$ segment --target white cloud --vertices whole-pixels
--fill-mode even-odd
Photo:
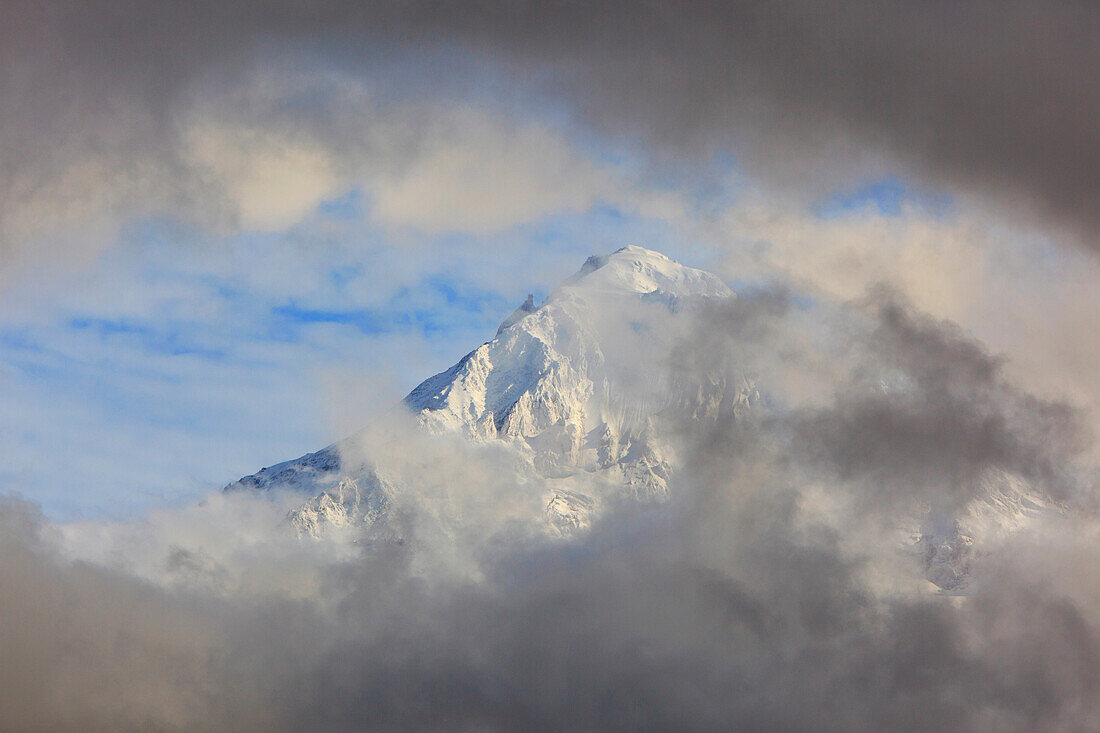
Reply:
[[[238,215],[237,225],[244,230],[281,230],[300,221],[313,211],[322,200],[339,192],[346,183],[337,175],[332,157],[333,153],[314,141],[293,138],[279,132],[212,121],[205,121],[190,127],[185,136],[187,157],[205,179],[225,190]]]
[[[329,72],[306,69],[277,78],[267,71],[246,72],[235,85],[210,89],[200,86],[179,101],[174,121],[158,133],[157,146],[130,145],[121,131],[98,149],[73,157],[59,150],[50,173],[41,180],[13,183],[19,202],[0,217],[0,239],[8,252],[0,268],[46,261],[56,265],[55,252],[66,252],[66,261],[82,267],[114,245],[119,230],[136,220],[165,217],[221,235],[251,230],[283,231],[309,220],[321,202],[359,186],[366,194],[372,219],[390,229],[393,242],[402,242],[403,231],[427,235],[443,233],[492,234],[554,215],[584,212],[601,203],[653,218],[681,215],[685,207],[678,193],[654,190],[626,171],[600,161],[558,129],[516,110],[452,100],[394,99],[378,96],[365,83]]]
[[[725,253],[720,272],[730,279],[785,277],[814,292],[841,299],[860,298],[870,287],[883,282],[899,290],[920,309],[963,326],[993,350],[1008,356],[1007,370],[1027,388],[1052,398],[1064,398],[1100,412],[1100,381],[1094,367],[1100,355],[1094,333],[1100,328],[1100,295],[1094,285],[1100,277],[1100,264],[1088,253],[1006,224],[970,201],[960,201],[954,214],[939,217],[918,209],[903,210],[901,217],[882,216],[864,211],[827,220],[750,194],[716,220],[698,225],[694,230]]]
[[[561,135],[541,125],[518,126],[471,110],[457,110],[450,114],[442,114],[429,125],[416,155],[394,170],[386,171],[373,180],[374,213],[383,223],[410,226],[426,232],[460,231],[485,234],[557,213],[586,210],[599,200],[620,198],[620,185],[609,172],[600,169],[578,154]]]

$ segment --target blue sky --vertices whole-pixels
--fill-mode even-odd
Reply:
[[[914,186],[896,175],[872,180],[832,192],[823,197],[814,208],[814,213],[824,219],[831,219],[862,212],[867,212],[890,217],[899,217],[907,206],[939,216],[949,215],[953,204],[951,196]]]

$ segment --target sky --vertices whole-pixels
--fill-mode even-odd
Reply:
[[[736,672],[757,703],[733,711],[746,723],[806,726],[805,718],[782,718],[783,699],[809,684],[846,685],[859,669],[886,669],[904,706],[830,715],[836,729],[911,723],[932,699],[953,715],[968,707],[923,677],[914,684],[884,649],[914,627],[940,651],[913,663],[945,664],[989,704],[972,719],[986,726],[1090,721],[1098,656],[1070,652],[1095,646],[1094,571],[1082,585],[1050,568],[1087,566],[1095,527],[1080,527],[1080,546],[1051,533],[1020,543],[1020,564],[995,569],[1003,584],[964,612],[904,604],[892,610],[865,605],[846,559],[821,546],[788,548],[746,526],[746,542],[725,541],[691,502],[662,521],[631,514],[580,548],[502,551],[483,570],[519,590],[514,601],[468,589],[449,594],[407,578],[402,558],[339,567],[312,550],[304,560],[275,544],[241,564],[264,603],[198,594],[181,602],[120,571],[66,565],[40,545],[68,525],[98,547],[111,532],[131,551],[156,534],[218,533],[223,508],[249,527],[267,528],[282,509],[238,505],[214,492],[240,477],[347,437],[487,339],[530,292],[539,301],[592,256],[635,243],[718,275],[752,304],[755,293],[800,293],[798,303],[878,304],[888,292],[913,321],[879,312],[872,359],[929,379],[935,394],[974,389],[976,405],[1010,427],[1004,453],[1033,448],[1012,420],[1054,404],[1077,415],[1081,454],[1094,457],[1100,405],[1100,73],[1100,9],[1087,2],[619,2],[293,2],[12,2],[0,6],[0,382],[0,493],[11,584],[40,573],[29,598],[86,597],[92,610],[58,617],[95,660],[107,642],[81,631],[112,615],[112,593],[131,604],[137,652],[99,689],[74,672],[73,700],[115,693],[157,660],[157,627],[169,626],[180,668],[201,681],[246,676],[249,699],[217,711],[222,727],[247,727],[272,691],[299,690],[282,725],[306,725],[328,691],[344,706],[327,722],[337,729],[360,714],[356,694],[386,695],[380,670],[447,698],[442,719],[400,695],[385,722],[428,727],[459,717],[470,726],[553,720],[514,654],[546,652],[523,634],[548,597],[565,606],[612,588],[592,619],[608,658],[647,639],[644,715],[658,727],[678,727],[674,712],[692,705],[691,685],[656,691],[654,679],[684,673],[704,690],[728,661],[663,645],[682,618],[692,650],[718,631],[712,581],[678,572],[745,562],[739,608],[770,598],[778,614],[759,623],[797,632],[786,667],[750,622],[725,641],[752,654]],[[146,719],[171,728],[212,694],[202,681],[178,698],[160,677],[97,719],[104,727]],[[999,717],[997,664],[1028,672],[1027,623],[1057,614],[1035,667],[1034,707]],[[890,328],[1015,386],[935,373]],[[700,460],[700,502],[711,500],[715,472],[780,471],[779,463],[707,455]],[[337,610],[306,651],[288,641],[315,619],[296,602],[317,592]],[[716,517],[763,505],[787,528],[798,520],[749,477],[746,499],[717,506]],[[48,629],[25,650],[42,668],[10,685],[58,684]],[[517,707],[502,710],[492,693],[463,698],[460,679],[488,687],[519,674]],[[470,648],[445,635],[504,618],[499,646]],[[829,577],[833,588],[808,598],[765,580],[774,568],[795,578]],[[683,605],[616,628],[615,603],[651,610],[672,593]],[[601,658],[571,672],[596,686],[623,673]],[[841,682],[802,675],[816,653],[848,671]],[[225,638],[247,661],[193,659],[188,648],[213,649]],[[472,484],[496,468],[455,448],[440,461],[468,461]],[[353,589],[338,603],[319,591],[332,571]],[[1051,606],[1030,580],[1039,572],[1069,601]],[[842,427],[866,419],[860,401],[827,417]],[[653,577],[620,566],[623,551],[652,559]],[[580,643],[559,615],[549,617],[549,638]],[[592,727],[605,727],[600,699],[580,701]],[[839,655],[846,631],[867,624],[858,650]],[[254,661],[269,651],[277,673],[265,683]],[[0,597],[11,618],[34,619],[34,610]],[[378,641],[394,633],[418,640],[409,651]],[[1064,662],[1076,670],[1073,682],[1042,676]],[[990,614],[1011,596],[1022,610],[1010,618]],[[731,711],[717,705],[696,727],[706,730]],[[383,666],[368,669],[354,651],[383,654]],[[695,547],[676,543],[686,525],[701,538]],[[819,607],[826,633],[798,614]],[[391,591],[374,598],[378,577],[395,578]],[[86,705],[56,725],[78,728]],[[246,631],[261,619],[285,635]],[[780,680],[770,694],[754,683],[770,675]],[[404,620],[400,610],[423,602],[423,613]],[[1063,445],[1033,450],[1061,461]],[[783,426],[800,436],[811,422]]]

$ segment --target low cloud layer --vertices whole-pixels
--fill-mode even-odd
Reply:
[[[3,500],[0,655],[5,661],[0,704],[11,727],[245,729],[599,729],[720,730],[732,727],[795,730],[1085,730],[1096,726],[1100,661],[1093,481],[1081,454],[1088,441],[1071,410],[1030,397],[1007,382],[996,359],[950,326],[921,315],[884,292],[837,310],[804,306],[782,294],[767,291],[699,312],[665,361],[675,395],[661,418],[675,429],[682,467],[668,503],[614,503],[587,533],[556,540],[530,523],[541,502],[538,483],[518,481],[507,449],[421,435],[396,418],[361,436],[362,449],[402,479],[392,489],[391,521],[376,529],[301,544],[282,520],[289,497],[218,495],[193,508],[153,515],[145,524],[51,527],[25,501]],[[935,594],[896,529],[912,513],[953,510],[986,492],[989,472],[1013,472],[1072,510],[986,544],[971,564],[972,586],[965,597]],[[774,399],[749,411],[724,408],[700,418],[708,391],[745,371]]]

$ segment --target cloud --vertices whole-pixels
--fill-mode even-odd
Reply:
[[[273,232],[315,225],[322,204],[353,191],[363,194],[371,221],[389,230],[391,242],[420,242],[426,236],[454,233],[489,235],[548,217],[582,213],[601,203],[632,213],[659,217],[681,212],[685,206],[675,193],[646,191],[612,165],[598,165],[560,130],[519,117],[505,109],[444,99],[393,97],[377,79],[362,79],[315,65],[276,74],[267,67],[246,69],[225,86],[200,78],[170,100],[172,123],[148,132],[122,124],[122,130],[89,131],[98,140],[85,151],[77,141],[70,157],[49,164],[31,159],[7,185],[11,203],[0,223],[0,234],[12,253],[11,264],[40,261],[52,251],[70,251],[87,259],[101,254],[123,226],[142,219],[165,220],[199,228],[190,238],[199,239],[204,231],[224,236],[246,231]],[[138,140],[113,139],[121,135],[139,136]]]
[[[477,234],[491,233],[554,213],[586,210],[601,199],[613,200],[619,192],[613,176],[579,157],[562,138],[545,128],[533,126],[519,127],[495,122],[482,115],[459,111],[457,120],[454,115],[435,121],[417,158],[409,166],[382,177],[374,189],[373,212],[383,224],[407,225],[428,232],[462,231]]]
[[[369,442],[405,480],[394,496],[394,524],[354,545],[300,546],[283,525],[286,497],[220,496],[134,524],[87,523],[58,529],[16,498],[0,502],[0,708],[13,728],[518,728],[817,729],[1096,729],[1100,669],[1094,478],[1082,454],[1094,446],[1077,413],[1014,384],[1017,375],[957,328],[920,314],[882,290],[828,318],[815,303],[856,296],[885,276],[939,318],[968,313],[1009,344],[1020,337],[988,315],[1022,282],[1021,324],[1059,333],[1021,351],[1042,368],[1051,346],[1067,351],[1066,371],[1088,381],[1092,260],[985,239],[964,221],[776,220],[763,215],[748,232],[766,241],[755,272],[780,268],[818,286],[809,303],[769,291],[705,313],[667,361],[682,400],[668,408],[684,462],[671,503],[615,506],[584,536],[552,541],[527,524],[542,487],[516,481],[508,454],[419,441],[395,426],[400,443]],[[19,102],[0,111],[4,254],[90,255],[122,220],[167,214],[217,229],[284,227],[360,180],[379,219],[398,228],[488,233],[554,209],[579,209],[608,196],[629,208],[677,213],[679,197],[642,199],[574,150],[590,130],[644,150],[658,163],[703,174],[713,153],[733,150],[751,173],[808,199],[896,159],[937,185],[956,186],[1096,243],[1095,10],[1083,5],[902,3],[891,7],[733,4],[463,6],[437,3],[9,6],[0,11],[0,92]],[[1081,512],[1081,519],[1049,518],[972,558],[973,589],[963,600],[938,595],[898,548],[897,526],[921,510],[950,514],[985,491],[993,472],[1012,474]],[[759,411],[697,423],[675,409],[746,371],[781,398]],[[559,129],[469,108],[486,90],[521,107],[562,103],[571,122]],[[286,286],[286,270],[257,275]],[[1060,372],[1031,377],[1058,386]],[[819,250],[803,246],[824,231]]]
[[[900,293],[922,311],[955,323],[1004,357],[1003,369],[1028,390],[1052,399],[1068,399],[1093,411],[1100,405],[1100,387],[1092,367],[1098,354],[1089,336],[1096,328],[1100,306],[1092,282],[1100,266],[1090,252],[1062,246],[1062,242],[1011,226],[989,210],[971,208],[943,213],[903,204],[894,216],[859,209],[824,217],[768,198],[758,190],[748,188],[734,205],[706,221],[687,223],[687,229],[701,242],[710,243],[723,257],[711,269],[730,280],[788,281],[801,292],[818,294],[830,299],[858,299],[869,289],[885,284]]]
[[[132,578],[82,564],[73,565],[60,560],[40,538],[41,520],[27,504],[5,497],[2,508],[4,564],[3,631],[0,635],[0,654],[5,660],[3,704],[5,725],[15,728],[48,727],[73,730],[90,727],[131,727],[150,720],[161,726],[180,726],[193,719],[195,706],[206,708],[218,682],[208,673],[216,664],[218,629],[212,628],[209,615]]]
[[[663,417],[675,426],[682,467],[670,502],[614,504],[588,532],[564,540],[532,530],[541,487],[517,482],[513,458],[504,448],[425,438],[398,418],[363,436],[360,449],[378,458],[396,484],[388,497],[394,522],[354,535],[301,545],[280,519],[292,498],[233,493],[133,524],[50,527],[24,502],[7,498],[0,507],[5,562],[0,569],[0,655],[7,661],[0,699],[8,723],[43,727],[187,727],[495,729],[542,728],[711,730],[738,727],[800,730],[919,729],[932,723],[948,730],[1087,729],[1096,725],[1100,664],[1100,619],[1095,612],[1095,519],[1087,511],[1072,520],[1053,517],[1002,541],[995,554],[975,560],[972,593],[961,599],[920,591],[920,568],[900,561],[896,535],[887,528],[918,503],[971,499],[983,489],[975,477],[983,467],[1022,471],[1044,489],[1058,488],[1044,461],[1077,478],[1078,433],[1070,416],[1020,393],[1003,380],[997,361],[957,331],[881,294],[839,310],[802,307],[782,294],[764,291],[700,313],[669,354],[669,381],[716,383],[749,368],[771,389],[801,376],[805,393],[746,412],[722,408],[713,419],[689,419],[697,405],[672,401]],[[874,569],[908,574],[909,588],[880,584]],[[870,405],[882,419],[874,431],[861,416]],[[942,441],[928,425],[957,425]],[[54,547],[59,530],[67,534],[65,554]],[[1087,506],[1087,482],[1071,500]]]
[[[514,12],[411,14],[413,27],[497,51],[537,80],[571,96],[581,117],[613,135],[642,137],[653,149],[679,156],[731,149],[742,163],[765,178],[799,189],[835,186],[846,170],[875,169],[892,159],[942,185],[968,190],[1011,207],[1022,204],[1055,229],[1074,226],[1089,245],[1096,246],[1095,165],[1100,149],[1090,122],[1100,101],[1090,69],[1097,65],[1097,50],[1087,39],[1100,22],[1095,8],[1078,3],[901,3],[870,9],[858,2],[825,8],[813,3],[769,4],[745,2],[654,5],[639,9],[633,3],[604,4],[598,13],[580,5],[529,4]]]
[[[329,152],[312,145],[279,138],[263,130],[253,130],[212,125],[191,127],[187,133],[188,157],[204,176],[224,189],[229,199],[236,203],[238,227],[248,230],[281,230],[299,222],[314,211],[322,201],[333,196],[348,184],[335,174]]]
[[[915,178],[996,202],[1003,216],[1029,212],[1056,233],[1069,229],[1095,246],[1098,145],[1091,121],[1096,115],[1094,8],[1073,3],[903,3],[872,9],[849,2],[826,11],[812,3],[603,4],[597,11],[580,4],[528,3],[519,8],[465,7],[448,3],[377,3],[366,6],[335,1],[304,6],[274,2],[233,9],[214,3],[178,8],[146,4],[18,5],[5,8],[1,86],[6,97],[20,100],[3,111],[3,238],[12,258],[51,241],[72,257],[95,252],[120,220],[161,214],[209,223],[284,227],[363,165],[382,174],[383,216],[401,222],[415,214],[428,229],[503,227],[513,217],[533,217],[539,201],[573,209],[605,190],[584,164],[568,169],[560,144],[524,122],[494,146],[469,147],[495,134],[463,132],[416,141],[448,120],[452,105],[500,107],[515,117],[552,117],[581,137],[591,133],[695,176],[707,174],[713,153],[731,153],[755,177],[811,198],[855,178],[900,165]],[[560,185],[564,176],[579,182],[577,191]],[[420,111],[389,114],[404,104]]]

